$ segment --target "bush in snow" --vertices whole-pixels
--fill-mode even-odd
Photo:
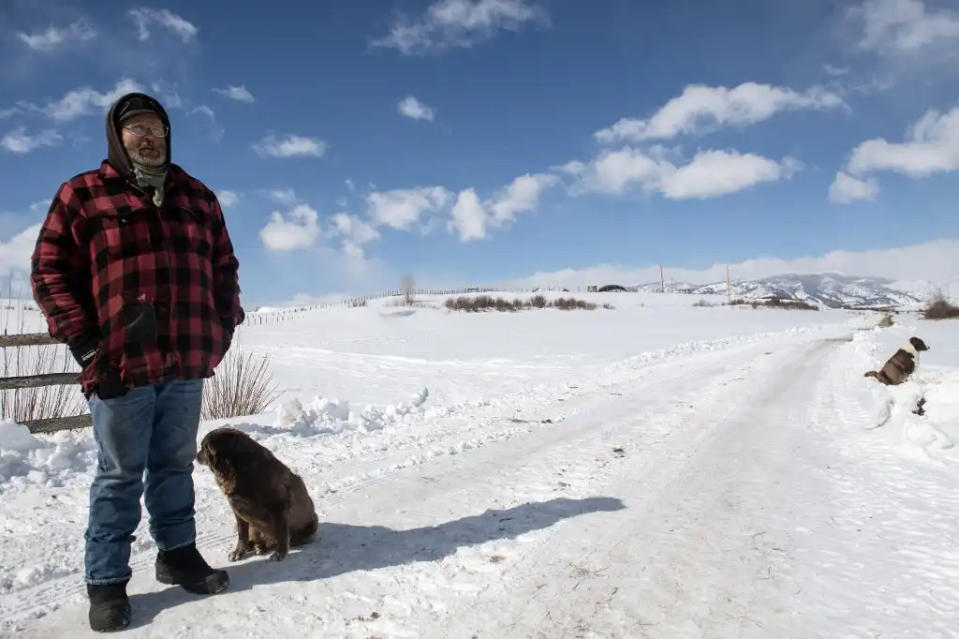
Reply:
[[[923,315],[924,319],[930,319],[935,320],[942,319],[959,318],[959,308],[947,301],[942,293],[938,292],[933,297],[928,307],[924,310]]]
[[[205,382],[201,415],[203,419],[219,419],[250,415],[262,414],[280,396],[270,372],[268,358],[257,358],[251,353],[241,354],[235,350],[231,350],[218,368],[216,375]]]
[[[511,301],[501,298],[495,298],[485,295],[479,295],[473,298],[464,296],[453,298],[448,298],[443,305],[450,310],[461,310],[469,312],[477,312],[489,310],[495,310],[503,312],[512,312],[520,310],[551,308],[562,310],[594,310],[597,306],[592,303],[572,298],[559,298],[553,301],[548,301],[544,296],[536,296],[526,301],[515,299]],[[603,308],[612,309],[612,305],[604,304]]]

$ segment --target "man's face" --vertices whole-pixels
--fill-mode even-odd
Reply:
[[[147,166],[161,166],[166,162],[167,150],[167,136],[156,136],[151,132],[162,130],[164,126],[159,116],[153,113],[142,113],[124,120],[121,126],[122,143],[132,161]],[[139,136],[131,132],[146,126],[147,135]]]

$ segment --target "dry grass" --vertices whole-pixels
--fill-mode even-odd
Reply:
[[[736,299],[729,302],[730,306],[749,306],[754,309],[761,308],[770,308],[788,310],[806,310],[819,311],[818,307],[799,300],[784,299],[778,298],[771,298],[764,301],[757,300],[749,301],[741,299]]]
[[[19,424],[34,420],[74,416],[87,412],[87,406],[78,385],[60,385],[34,388],[13,389],[0,391],[0,418],[13,420]],[[2,377],[17,377],[76,372],[78,368],[65,346],[50,345],[46,346],[28,346],[1,349]]]
[[[445,303],[446,309],[472,312],[478,312],[492,310],[503,312],[514,312],[522,310],[549,308],[555,308],[561,310],[593,310],[597,308],[596,304],[572,298],[558,298],[554,300],[547,300],[543,295],[537,295],[525,301],[517,298],[511,301],[501,298],[495,298],[485,295],[480,295],[473,297],[462,296],[455,298],[448,298]],[[606,304],[602,308],[612,309],[612,305]]]
[[[217,374],[205,382],[201,415],[201,419],[220,419],[264,413],[280,394],[270,372],[268,357],[258,357],[251,353],[242,354],[235,350],[231,350],[217,369]]]
[[[950,319],[954,319],[959,318],[959,308],[940,296],[936,299],[932,300],[928,307],[923,312],[923,318],[931,320]]]
[[[18,423],[51,418],[70,417],[88,412],[86,403],[78,384],[15,389],[0,391],[0,418],[13,420]],[[20,346],[0,349],[0,376],[5,378],[32,376],[59,373],[74,373],[79,375],[79,369],[65,345],[47,345],[43,346]],[[27,313],[38,313],[35,305],[23,298],[24,291],[10,280],[5,285],[5,299],[12,300],[0,309],[0,326],[4,334],[23,334],[41,332],[36,322],[27,322]]]

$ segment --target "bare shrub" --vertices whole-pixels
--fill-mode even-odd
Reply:
[[[352,308],[365,307],[367,306],[367,300],[364,298],[359,298],[351,300],[350,305]]]
[[[402,293],[404,302],[407,306],[411,306],[415,301],[415,280],[411,274],[406,274],[401,279],[400,289]]]
[[[242,354],[235,350],[231,350],[220,365],[215,376],[205,381],[201,414],[202,419],[219,419],[259,414],[264,412],[280,395],[271,374],[267,357],[258,358],[252,353]]]
[[[923,312],[923,318],[931,320],[950,319],[959,318],[959,308],[948,301],[940,294],[938,298],[934,298]]]
[[[489,310],[494,310],[502,312],[512,312],[523,310],[549,308],[556,308],[562,310],[593,310],[597,308],[596,304],[572,298],[559,298],[554,301],[548,301],[544,296],[536,296],[526,301],[517,298],[511,301],[501,298],[495,298],[485,295],[479,295],[472,298],[468,297],[448,298],[443,305],[450,310],[461,310],[469,312],[477,312]],[[606,304],[602,307],[612,309],[612,305]]]
[[[774,298],[763,300],[753,300],[735,299],[730,301],[727,305],[734,306],[744,306],[748,305],[754,309],[763,308],[769,308],[789,310],[806,310],[819,311],[818,307],[800,300]]]
[[[692,305],[695,307],[713,307],[716,306],[712,303],[711,303],[704,299],[700,299]]]

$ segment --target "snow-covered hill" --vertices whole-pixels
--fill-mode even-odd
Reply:
[[[799,300],[824,307],[867,308],[887,307],[905,309],[915,309],[921,306],[935,287],[927,282],[898,282],[885,278],[841,275],[834,273],[817,274],[787,274],[752,280],[733,280],[732,285],[732,297],[750,300],[774,297]],[[666,282],[666,292],[682,292],[697,295],[727,295],[727,282],[719,282],[702,285],[674,282]],[[648,283],[638,287],[641,291],[656,292],[661,291],[662,283]]]

